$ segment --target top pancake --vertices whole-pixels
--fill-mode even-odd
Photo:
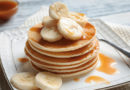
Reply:
[[[27,41],[26,44],[28,44],[32,47],[31,48],[37,52],[42,54],[45,55],[52,57],[63,58],[67,58],[79,56],[89,52],[90,51],[94,48],[96,43],[98,42],[97,39],[94,39],[91,43],[79,49],[71,51],[61,52],[51,52],[39,49],[38,48],[33,46],[32,44]],[[27,46],[28,45],[26,45],[26,46]]]
[[[34,46],[42,50],[44,50],[53,52],[57,52],[72,51],[78,49],[82,47],[83,47],[88,44],[93,40],[96,33],[96,30],[94,26],[89,23],[86,23],[86,25],[84,29],[84,33],[85,32],[82,38],[78,40],[74,41],[65,39],[60,40],[56,42],[51,43],[44,40],[42,38],[40,34],[40,32],[43,27],[43,25],[39,24],[41,25],[37,25],[31,28],[28,33],[28,37],[29,43],[30,41],[33,45]]]

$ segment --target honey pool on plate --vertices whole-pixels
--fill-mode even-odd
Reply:
[[[23,57],[24,58],[18,58],[18,60],[22,63],[28,62],[29,60],[28,59]]]
[[[100,63],[101,65],[95,70],[97,70],[104,73],[111,75],[117,72],[117,69],[111,66],[115,63],[116,63],[115,60],[105,55],[100,53],[99,55]]]
[[[109,82],[105,79],[99,76],[88,76],[90,77],[86,78],[85,82],[87,83],[91,83],[93,81],[97,83],[104,82],[107,84],[111,83]]]
[[[76,82],[79,82],[81,80],[78,78],[74,78],[75,83]]]
[[[110,57],[107,56],[101,53],[99,53],[100,66],[96,68],[97,71],[110,75],[112,75],[116,73],[117,71],[117,69],[113,67],[112,68],[112,64],[116,63],[115,60]],[[105,79],[104,78],[100,76],[93,75],[88,77],[85,79],[86,84],[87,83],[91,83],[92,81],[98,83],[105,82],[103,83],[109,84],[110,82]],[[80,81],[80,78],[74,78],[73,80],[76,82]]]
[[[110,75],[114,74],[117,70],[117,69],[111,66],[113,65],[111,64],[116,63],[115,60],[101,53],[99,55],[100,63],[101,63],[99,67],[96,68],[96,70]],[[111,83],[102,77],[93,75],[88,77],[85,79],[86,84],[87,83],[91,83],[92,81],[98,83],[99,83],[103,82],[107,84]],[[22,63],[24,63],[28,61],[28,59],[24,57],[20,58],[17,59]],[[73,79],[75,82],[79,82],[80,80],[80,78],[75,78]]]

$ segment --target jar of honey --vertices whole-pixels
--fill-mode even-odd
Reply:
[[[0,20],[8,20],[9,19],[17,12],[18,8],[18,2],[14,0],[0,0]]]

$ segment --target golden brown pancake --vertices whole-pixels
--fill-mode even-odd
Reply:
[[[95,27],[89,23],[87,23],[84,29],[85,32],[83,37],[80,39],[75,41],[64,39],[60,40],[56,42],[51,43],[44,40],[42,38],[40,34],[40,32],[44,26],[40,25],[41,26],[36,26],[35,28],[35,26],[30,29],[28,33],[28,37],[29,43],[30,41],[32,45],[42,50],[53,52],[59,52],[70,51],[78,49],[83,47],[90,43],[94,38],[96,33]]]
[[[98,42],[97,42],[94,48],[92,48],[94,49],[89,52],[83,55],[75,57],[69,58],[56,58],[47,56],[39,53],[35,51],[31,48],[29,44],[27,44],[25,48],[25,52],[28,57],[33,58],[31,57],[36,58],[34,60],[41,63],[46,63],[56,65],[72,65],[78,63],[82,63],[80,62],[86,61],[86,62],[90,60],[96,56],[97,56],[99,48],[99,46]]]
[[[48,42],[42,39],[40,32],[44,26],[40,24],[33,27],[29,30],[28,35],[28,39],[26,43],[25,49],[25,53],[30,62],[35,69],[42,71],[47,71],[58,74],[60,76],[64,78],[69,77],[71,77],[87,73],[95,68],[98,61],[99,44],[98,41],[95,36],[96,32],[95,27],[89,23],[86,23],[85,27],[84,28],[84,32],[85,32],[82,38],[78,40],[73,41],[73,40],[62,39],[58,41],[54,42]]]
[[[95,44],[98,43],[97,39],[94,39],[91,43],[79,49],[71,51],[61,52],[53,52],[42,50],[34,46],[33,46],[31,42],[27,42],[25,43],[30,45],[32,49],[41,54],[46,55],[51,57],[64,58],[68,58],[82,55],[90,51],[94,48]]]
[[[96,62],[90,66],[84,69],[78,71],[70,72],[59,73],[51,72],[54,73],[64,78],[68,78],[77,76],[88,73],[89,72],[93,70],[96,66],[98,62],[98,59],[97,62]],[[36,66],[32,63],[31,63],[33,68],[36,70],[41,71],[48,71],[43,69],[42,69],[37,66]],[[50,72],[50,71],[49,70],[49,72]]]
[[[46,66],[42,64],[35,62],[34,62],[31,60],[30,60],[32,63],[40,68],[54,72],[70,72],[80,70],[82,69],[90,66],[97,61],[97,57],[94,58],[88,62],[86,64],[85,62],[82,64],[78,66],[74,67],[67,68],[69,67],[67,66],[63,68],[61,68],[61,66],[55,66],[56,68],[49,66],[51,65],[46,65]],[[73,64],[73,66],[74,66],[74,65]],[[63,67],[64,66],[62,66],[62,67]]]

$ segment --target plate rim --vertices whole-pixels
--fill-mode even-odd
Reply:
[[[2,59],[0,54],[0,65],[2,69],[2,71],[6,80],[6,81],[8,84],[11,90],[14,90],[14,88],[10,82],[7,76],[7,72],[6,74],[5,69],[2,63]],[[128,81],[114,85],[110,86],[108,86],[101,88],[96,89],[96,90],[103,89],[108,89],[115,88],[121,86],[126,85],[130,83],[130,80]],[[97,22],[97,21],[100,22],[101,22],[105,24],[106,23],[99,19],[92,19]],[[6,30],[8,31],[1,32],[0,35],[1,33],[6,34],[5,32],[14,32],[12,31]],[[108,27],[110,30],[111,28],[107,25],[105,26]],[[114,31],[112,32],[114,33],[118,36]],[[15,38],[13,37],[12,37],[13,39]],[[83,87],[81,88],[86,88],[84,87]],[[125,44],[128,46],[126,43]],[[24,28],[26,28],[25,26]],[[122,41],[124,41],[123,39]],[[28,28],[29,28],[29,27],[28,26]],[[15,30],[14,29],[14,31],[15,31]],[[17,29],[17,31],[18,31],[18,30]],[[111,31],[112,31],[113,30],[111,30]],[[20,31],[19,30],[19,32],[20,32]],[[0,46],[0,48],[1,48],[1,47]]]

